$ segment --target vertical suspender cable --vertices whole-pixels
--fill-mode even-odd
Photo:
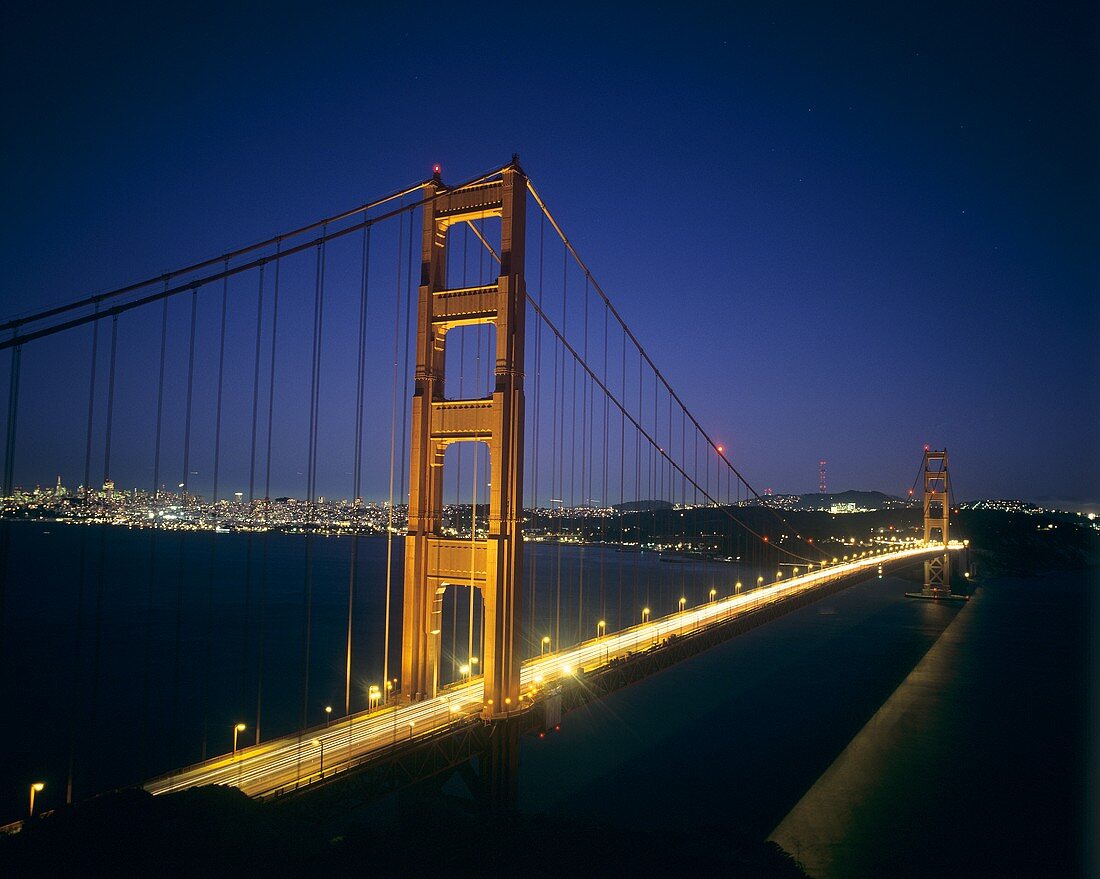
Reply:
[[[15,345],[12,350],[9,384],[7,430],[3,479],[3,497],[11,497],[13,493],[13,476],[19,393],[21,356],[22,345]],[[2,614],[2,602],[0,602],[0,614]],[[18,335],[17,329],[14,335]]]
[[[260,376],[265,266],[261,264],[258,275],[256,333],[253,378],[250,442],[248,501],[250,518],[254,521],[255,509],[254,501],[256,458],[256,448],[258,425],[259,380]],[[247,702],[248,676],[248,664],[251,642],[250,632],[254,549],[254,529],[250,528],[247,534],[245,584],[240,659],[241,674],[238,705],[242,712]]]
[[[607,537],[607,523],[606,510],[611,506],[608,502],[608,470],[609,444],[608,440],[609,420],[609,402],[605,393],[603,399],[603,411],[601,441],[602,451],[601,480],[602,478],[600,505],[602,509],[600,519],[601,540],[600,557],[600,595],[601,617],[605,619],[607,615],[605,589],[605,564]],[[603,378],[605,386],[610,387],[608,368],[608,309],[605,304],[604,315],[603,366]],[[621,604],[621,593],[619,597]]]
[[[80,652],[83,623],[83,603],[86,572],[87,528],[82,528],[79,557],[78,588],[72,655],[72,673],[69,703],[70,728],[69,733],[69,750],[66,792],[66,803],[71,805],[73,798],[73,786],[77,733],[81,714],[80,699]],[[82,484],[84,513],[88,514],[90,469],[98,348],[99,322],[97,319],[93,324],[89,380],[88,407],[83,486]],[[100,310],[97,303],[95,310]]]
[[[532,491],[530,505],[533,522],[539,511],[538,496],[539,444],[541,415],[540,408],[542,328],[542,321],[535,321],[535,384],[533,414],[533,440]],[[532,647],[532,653],[537,655],[536,618],[538,561],[534,545],[531,552],[530,583],[528,591],[529,617],[528,637]],[[539,251],[539,280],[538,299],[540,310],[543,304],[544,267],[545,217],[540,214]]]
[[[94,624],[93,658],[90,693],[91,713],[89,725],[92,750],[97,750],[95,744],[98,739],[98,701],[102,638],[103,597],[105,584],[107,520],[104,516],[99,528],[99,553]],[[109,354],[108,389],[104,449],[104,474],[103,483],[105,487],[109,484],[111,444],[112,437],[117,347],[117,314],[112,319],[111,338]]]
[[[361,278],[355,416],[353,466],[353,528],[348,588],[345,669],[345,715],[351,717],[351,678],[353,643],[353,622],[354,602],[357,579],[359,539],[358,514],[361,502],[361,483],[365,373],[366,365],[366,345],[371,227],[367,225],[364,229],[361,259]],[[349,750],[351,744],[349,727]]]
[[[254,379],[252,401],[250,444],[249,484],[248,499],[251,507],[255,499],[256,463],[256,448],[258,433],[259,391],[262,341],[265,272],[266,266],[261,266],[259,270],[257,301],[256,336],[254,366]]]
[[[264,502],[265,516],[270,517],[272,443],[276,369],[276,361],[281,260],[281,240],[276,244],[275,266],[272,303],[272,314],[266,443],[264,489]],[[255,727],[255,744],[259,744],[261,737],[262,705],[265,649],[265,634],[269,539],[270,527],[264,530],[261,566],[260,591],[257,632],[258,646]]]
[[[403,380],[402,387],[402,437],[399,460],[400,494],[406,510],[406,533],[408,518],[408,500],[409,496],[406,479],[411,465],[411,458],[408,445],[409,416],[408,412],[411,398],[410,382],[412,375],[410,368],[411,339],[414,331],[412,320],[412,305],[415,289],[413,285],[413,258],[415,229],[414,214],[410,209],[408,224],[406,287],[406,297]]]
[[[623,526],[626,517],[625,500],[626,460],[625,427],[626,419],[625,412],[620,412],[620,445],[619,449],[620,471],[619,475],[620,485],[620,510],[618,518],[619,528],[619,540],[621,545],[626,542]],[[622,384],[621,397],[625,404],[627,398],[626,351],[625,336],[624,332],[621,355]],[[622,628],[623,561],[621,552],[618,567],[619,613],[618,628]],[[636,602],[636,575],[633,579],[635,586],[630,618],[632,623]]]
[[[154,514],[150,531],[149,561],[146,588],[144,618],[142,627],[144,652],[142,696],[142,724],[140,768],[143,775],[147,770],[147,758],[149,731],[149,706],[151,683],[151,661],[153,593],[156,582],[156,553],[159,518]],[[168,317],[168,298],[163,301],[162,312],[154,451],[152,489],[151,496],[155,504],[159,496],[163,405]],[[165,281],[165,289],[169,284]]]
[[[215,438],[212,498],[216,508],[219,498],[220,452],[223,392],[225,341],[228,275],[223,280],[220,323],[218,367],[218,382],[216,402],[215,425]],[[224,269],[228,272],[228,261]]]
[[[397,272],[394,312],[393,360],[393,370],[391,400],[391,433],[387,536],[385,609],[384,615],[383,662],[383,698],[388,700],[390,689],[389,666],[389,650],[393,560],[392,559],[393,543],[395,461],[397,428],[397,404],[399,357],[402,254],[401,250],[404,240],[404,212],[399,217]]]
[[[297,769],[300,777],[302,734],[308,723],[312,634],[312,615],[314,527],[316,523],[316,463],[321,359],[323,324],[325,250],[323,230],[321,242],[316,246],[315,293],[311,375],[310,417],[308,432],[307,485],[307,510],[311,520],[305,536],[305,563],[303,597],[303,672],[301,717],[298,734]]]
[[[181,531],[178,543],[178,556],[176,570],[176,606],[172,708],[173,727],[177,730],[181,727],[180,706],[183,599],[184,591],[184,535]],[[186,508],[188,500],[188,489],[190,470],[190,444],[193,392],[197,303],[197,289],[192,291],[185,411],[183,465],[183,477],[180,485],[182,505]]]
[[[22,346],[16,344],[12,349],[11,366],[9,380],[8,415],[2,493],[4,497],[12,497],[14,490],[14,463],[20,377],[21,354]],[[6,585],[8,577],[10,540],[10,524],[6,517],[0,523],[0,668],[8,667],[4,657],[5,629],[4,624],[6,600]],[[18,328],[12,334],[18,336]]]
[[[205,628],[202,676],[202,759],[206,759],[208,746],[211,661],[213,645],[213,584],[216,565],[217,531],[215,526],[209,533],[209,548],[207,574],[207,587],[205,599]],[[228,283],[228,275],[223,279],[221,300],[215,421],[215,438],[212,477],[212,497],[214,522],[216,526],[218,519],[221,431],[224,378],[224,362]],[[224,270],[228,271],[228,259],[224,264]]]
[[[557,533],[556,550],[556,588],[555,631],[553,645],[555,650],[560,650],[562,646],[561,635],[561,603],[562,581],[561,573],[562,557],[561,531],[564,508],[564,456],[565,370],[565,351],[562,349],[560,384],[560,397],[557,392],[558,383],[556,347],[555,352],[555,397],[560,403],[556,438],[558,487],[557,491],[559,507],[556,529]],[[567,309],[567,252],[563,252],[562,291],[562,326],[564,331]]]
[[[581,424],[580,439],[581,444],[580,479],[580,503],[582,507],[587,507],[586,480],[586,472],[588,461],[588,389],[587,374],[582,374]],[[578,548],[579,560],[578,591],[577,641],[583,640],[585,631],[584,620],[584,580],[586,556],[584,527],[581,523],[587,523],[587,519],[578,517],[577,521],[581,542]],[[587,364],[588,357],[588,279],[586,274],[583,303],[583,331],[582,356]],[[574,360],[574,428],[575,424],[576,359]]]

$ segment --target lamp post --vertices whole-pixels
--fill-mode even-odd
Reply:
[[[378,705],[381,698],[381,693],[378,685],[373,684],[369,686],[368,695],[368,706],[369,710],[374,710]]]
[[[717,591],[715,588],[711,588],[709,593],[710,601],[714,602],[716,598]]]
[[[30,803],[29,804],[29,817],[34,817],[34,812],[35,798],[37,793],[41,792],[45,786],[43,782],[35,782],[30,785],[29,792]]]
[[[649,621],[650,611],[650,607],[644,607],[642,611],[641,619],[642,623],[646,623]]]
[[[324,745],[323,741],[317,738],[311,739],[311,744],[320,749],[320,758],[319,773],[322,778],[324,774]]]
[[[236,724],[233,728],[233,756],[235,757],[237,749],[238,734],[246,730],[246,725],[242,722]]]
[[[325,723],[327,729],[328,728],[331,717],[333,711],[332,706],[328,705],[324,707],[325,715]]]
[[[541,640],[541,651],[540,655],[544,655],[550,651],[551,639],[549,635],[545,635]]]
[[[686,597],[682,596],[679,600],[678,605],[680,614],[682,614],[685,608],[686,602]],[[680,634],[683,635],[683,619],[681,616],[680,625]]]
[[[606,628],[606,621],[601,619],[597,624],[597,638],[601,637],[605,634]]]
[[[471,672],[471,666],[468,664],[463,664],[459,670],[463,680],[468,680],[470,676]]]

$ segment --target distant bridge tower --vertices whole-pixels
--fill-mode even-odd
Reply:
[[[418,301],[415,385],[412,412],[409,518],[405,565],[401,689],[410,699],[433,698],[439,689],[443,597],[448,586],[468,586],[482,591],[484,632],[481,662],[486,717],[496,717],[518,707],[521,661],[519,638],[522,567],[522,481],[524,402],[523,380],[526,296],[524,273],[526,179],[515,158],[497,180],[448,189],[437,174],[424,190],[421,278]],[[449,539],[442,534],[444,455],[449,444],[480,441],[489,447],[491,484],[486,539]],[[489,398],[449,400],[444,397],[447,332],[457,327],[492,324],[496,331],[495,386]],[[446,274],[450,229],[488,217],[501,217],[500,276],[485,287],[448,288]]]
[[[946,549],[949,539],[949,482],[947,450],[932,450],[926,449],[924,453],[923,539],[926,546],[943,543],[945,554],[936,556],[924,562],[924,583],[922,596],[932,598],[945,598],[951,596],[950,579],[950,557]]]

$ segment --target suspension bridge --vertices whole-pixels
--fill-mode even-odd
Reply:
[[[50,684],[63,704],[65,800],[70,803],[128,782],[158,795],[205,784],[229,784],[263,800],[337,808],[458,774],[487,806],[506,810],[515,798],[519,735],[553,731],[565,710],[643,678],[719,641],[868,576],[924,562],[923,599],[951,600],[949,504],[946,452],[925,450],[922,536],[846,539],[801,533],[747,479],[668,383],[514,157],[508,165],[449,186],[440,174],[345,212],[192,265],[0,323],[0,349],[10,349],[0,601],[17,609],[0,620],[6,667],[17,657],[21,572],[12,569],[14,518],[32,508],[79,529],[73,596],[59,611],[68,634]],[[97,747],[138,722],[140,746],[124,771],[96,775]],[[122,526],[134,532],[125,575],[136,593],[120,599],[110,534]],[[138,622],[121,652],[111,641],[112,601],[125,601]],[[116,678],[126,678],[134,717],[120,718],[105,707]],[[227,575],[226,531],[244,540],[239,564]],[[292,535],[300,552],[286,559],[271,535]],[[297,582],[291,615],[284,587]],[[156,748],[153,729],[173,731]]]

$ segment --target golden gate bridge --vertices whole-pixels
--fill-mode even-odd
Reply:
[[[142,764],[134,783],[157,795],[207,783],[231,785],[282,806],[332,810],[459,773],[480,803],[506,811],[515,801],[519,736],[553,730],[568,710],[865,577],[924,562],[924,599],[951,600],[949,506],[946,452],[925,450],[923,537],[850,547],[803,535],[757,491],[658,369],[514,156],[509,164],[450,186],[441,173],[352,209],[189,266],[0,323],[0,348],[11,350],[3,497],[13,503],[42,475],[21,466],[21,451],[44,434],[81,481],[60,503],[80,531],[77,600],[65,610],[74,636],[54,686],[67,696],[66,802],[94,795],[95,744],[133,722],[109,716],[99,703],[112,676],[133,676],[143,741],[154,728],[183,728],[198,697],[202,734],[172,758],[181,768]],[[103,630],[112,569],[105,535],[123,519],[122,509],[138,508],[146,550],[144,624],[173,632],[167,675],[151,671],[149,632],[126,669],[107,666]],[[222,665],[213,591],[221,531],[242,530],[247,541],[239,694],[229,717],[213,697]],[[302,536],[300,619],[295,630],[265,628],[270,534],[279,527]],[[344,583],[341,657],[318,657],[314,626],[335,581]],[[297,680],[264,678],[264,653],[299,653]],[[296,691],[297,722],[267,722],[264,705]],[[184,543],[206,531],[210,554],[205,571],[184,564]],[[0,571],[7,592],[21,583],[9,565],[13,526],[4,520]],[[349,538],[338,577],[318,547],[334,533]],[[206,589],[196,636],[184,616],[190,594]],[[86,364],[70,372],[50,373],[61,352]],[[385,564],[368,561],[367,542],[385,541]],[[333,506],[321,489],[347,491],[348,501]]]

